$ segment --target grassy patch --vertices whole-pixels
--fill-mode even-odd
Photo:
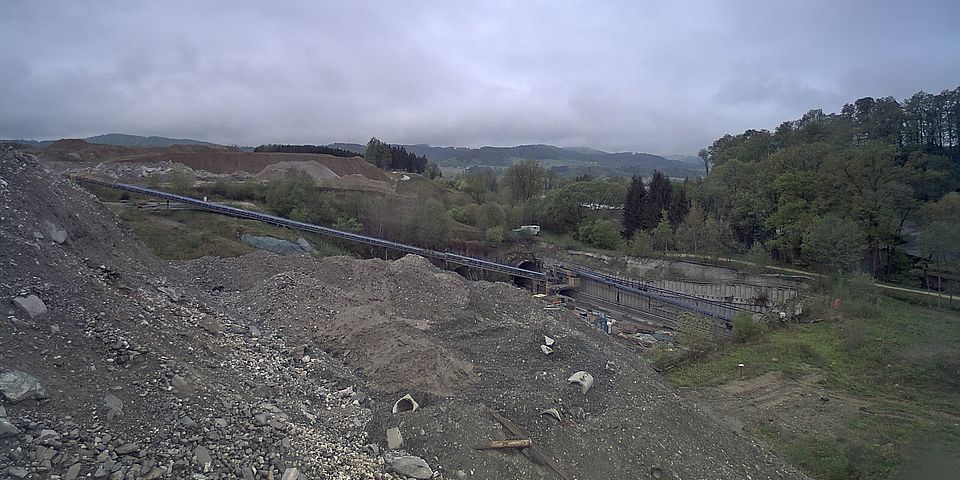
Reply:
[[[881,478],[902,470],[932,444],[953,453],[960,452],[960,313],[924,307],[886,297],[879,300],[875,308],[845,308],[847,315],[840,321],[809,324],[773,331],[744,343],[727,343],[710,355],[684,364],[666,373],[667,378],[677,385],[702,387],[720,385],[738,378],[738,364],[744,364],[742,376],[749,377],[778,370],[789,377],[817,371],[826,388],[868,401],[884,414],[862,416],[841,427],[841,435],[821,435],[811,431],[807,437],[789,436],[771,428],[757,432],[816,479]]]
[[[239,241],[242,234],[262,235],[296,241],[298,233],[289,229],[280,228],[254,221],[238,219],[201,211],[181,210],[150,212],[138,209],[120,207],[115,209],[142,241],[161,259],[180,260],[208,256],[231,257],[253,252],[254,248]],[[306,238],[318,247],[318,255],[325,256],[346,254],[345,250],[331,241],[320,242],[311,236]]]

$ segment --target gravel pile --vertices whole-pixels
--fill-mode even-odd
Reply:
[[[0,156],[0,296],[8,303],[0,331],[0,385],[5,385],[0,418],[0,478],[105,478],[116,479],[191,478],[395,478],[381,456],[373,454],[363,428],[371,414],[355,395],[338,394],[358,381],[351,371],[324,353],[277,335],[275,328],[250,326],[246,316],[231,316],[218,309],[218,302],[186,283],[177,268],[155,259],[120,222],[89,194],[64,179],[44,171],[32,156],[9,151]],[[47,311],[32,317],[13,300],[35,296]],[[61,242],[44,233],[47,221],[67,234]],[[26,388],[24,378],[37,384],[43,392],[16,393]]]
[[[491,408],[525,429],[534,442],[574,478],[803,478],[803,475],[751,441],[721,427],[678,395],[641,358],[570,312],[548,309],[528,292],[503,283],[473,282],[439,269],[421,257],[408,256],[394,262],[336,257],[322,259],[281,257],[261,252],[231,259],[204,258],[182,264],[193,283],[219,300],[224,310],[314,348],[327,353],[359,372],[361,387],[372,415],[365,427],[372,442],[388,452],[391,443],[426,460],[430,467],[449,478],[557,478],[516,452],[476,451],[477,444],[511,437],[486,411]],[[568,379],[580,370],[589,373],[594,382],[586,394]],[[418,409],[393,414],[395,401],[410,394]],[[553,351],[545,355],[546,335]]]

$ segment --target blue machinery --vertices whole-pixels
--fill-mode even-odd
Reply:
[[[531,280],[536,283],[546,283],[548,274],[447,252],[441,252],[339,230],[205,201],[189,197],[122,183],[116,183],[75,176],[75,181],[186,204],[216,213],[243,219],[248,219],[315,233],[370,246],[437,259],[456,264]],[[555,274],[562,270],[568,273],[630,293],[655,300],[685,310],[729,323],[737,312],[747,310],[668,290],[661,289],[626,279],[568,264],[557,263],[551,266]]]

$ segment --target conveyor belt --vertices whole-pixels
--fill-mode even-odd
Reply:
[[[538,281],[545,281],[547,276],[543,273],[447,252],[442,252],[343,231],[238,208],[129,184],[109,182],[77,176],[71,177],[79,182],[187,204],[209,211],[238,218],[248,219],[315,233],[362,244],[430,258],[440,259],[451,263]]]

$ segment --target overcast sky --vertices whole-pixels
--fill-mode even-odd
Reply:
[[[862,96],[893,96],[900,100],[918,91],[935,92],[960,87],[960,1],[846,1],[842,0],[758,1],[343,1],[0,1],[0,138],[54,139],[114,132],[202,139],[226,144],[364,142],[374,135],[388,142],[464,146],[540,143],[665,154],[692,154],[721,135],[751,128],[772,128],[815,107],[831,112]]]

